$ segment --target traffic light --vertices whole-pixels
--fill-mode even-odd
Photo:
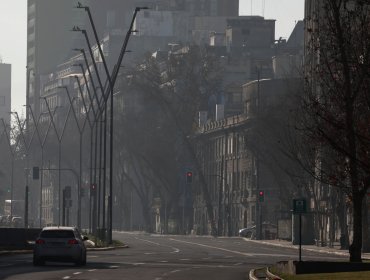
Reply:
[[[71,191],[71,186],[65,186],[65,199],[71,199],[72,192]]]
[[[96,184],[92,184],[90,188],[90,194],[91,196],[95,196],[96,194],[96,186],[97,188]]]
[[[186,183],[190,184],[191,182],[192,184],[193,177],[193,173],[190,171],[189,170],[186,174]]]
[[[264,202],[264,192],[265,191],[261,190],[258,192],[258,196],[259,202]]]

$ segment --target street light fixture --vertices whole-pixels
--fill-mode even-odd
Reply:
[[[35,126],[35,131],[36,131],[41,149],[41,167],[40,172],[41,170],[40,183],[39,206],[39,223],[40,229],[42,226],[42,201],[43,181],[43,175],[44,155],[44,149],[51,125],[51,121],[50,120],[45,134],[43,138],[42,138],[38,127],[41,117],[41,113],[39,116],[37,122],[35,117],[31,106],[29,105],[23,105],[30,111],[33,122]],[[54,109],[53,114],[55,114],[57,110],[61,106],[56,106]]]
[[[68,117],[72,109],[72,105],[70,104],[66,118],[66,119],[62,128],[61,133],[58,133],[58,130],[54,121],[54,114],[51,113],[51,110],[48,102],[46,97],[40,97],[40,99],[43,99],[46,105],[48,114],[58,140],[58,192],[58,224],[60,227],[61,223],[61,143],[63,139],[64,134],[67,123]]]
[[[133,27],[136,16],[139,11],[148,9],[148,7],[136,7],[134,12],[130,26],[125,38],[118,60],[113,70],[112,75],[109,75],[108,69],[106,64],[104,55],[102,51],[90,10],[88,6],[83,6],[79,1],[76,8],[83,9],[87,12],[90,20],[91,25],[93,29],[96,41],[104,66],[109,84],[108,83],[109,88],[107,89],[106,94],[103,94],[104,102],[104,106],[106,109],[107,101],[110,96],[110,171],[109,176],[110,180],[109,193],[109,214],[108,212],[109,219],[108,242],[110,245],[112,242],[112,211],[113,179],[113,115],[113,97],[114,87],[118,74],[120,70],[120,66],[122,62],[124,54],[125,54],[130,36],[134,32]],[[89,48],[90,54],[92,54],[91,46],[88,38],[86,30],[82,30],[76,26],[71,30],[76,31],[80,31],[84,34]],[[103,88],[96,68],[96,64],[93,55],[91,55],[92,59],[99,81],[101,88]],[[99,115],[102,113],[100,110]]]
[[[26,171],[25,178],[26,176],[25,197],[25,205],[24,220],[24,224],[25,228],[28,228],[28,204],[29,198],[28,194],[29,184],[29,151],[32,140],[33,139],[29,140],[28,137],[28,133],[29,127],[26,128],[27,138],[24,134],[25,123],[29,121],[27,119],[22,123],[24,124],[21,123],[18,112],[14,111],[16,112],[9,112],[12,114],[16,116],[16,118],[19,129],[20,134],[23,141],[24,146],[26,153]]]
[[[10,192],[10,201],[11,199],[10,208],[10,220],[12,219],[13,213],[13,207],[14,183],[14,162],[15,152],[13,148],[12,150],[11,139],[11,135],[10,137],[11,131],[11,126],[10,128],[8,124],[7,126],[3,118],[1,118],[1,119],[4,129],[5,134],[7,139],[7,143],[9,148],[9,150],[11,157],[11,173]],[[9,128],[9,135],[8,132],[8,126]]]

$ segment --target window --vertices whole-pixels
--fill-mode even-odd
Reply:
[[[41,232],[41,238],[75,238],[74,233],[72,230],[46,230]]]

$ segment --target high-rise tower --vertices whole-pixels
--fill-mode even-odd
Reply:
[[[10,116],[9,112],[11,111],[11,66],[12,65],[3,63],[0,60],[0,119],[4,119],[4,120],[7,125],[10,125]],[[0,122],[0,126],[2,126],[1,121]]]
[[[82,9],[75,9],[77,1],[73,0],[28,0],[27,45],[27,104],[30,104],[36,116],[40,113],[40,77],[55,70],[56,66],[64,61],[72,55],[74,48],[86,48],[86,44],[82,34],[78,32],[71,32],[73,26],[78,26],[82,29],[86,29],[90,32],[90,24],[88,21],[87,13]],[[127,18],[131,16],[135,0],[107,0],[103,1],[93,0],[80,0],[81,3],[90,7],[100,39],[106,29],[120,29],[125,30],[127,27]],[[94,39],[91,35],[92,44]]]

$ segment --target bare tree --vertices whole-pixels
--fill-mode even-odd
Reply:
[[[301,124],[306,138],[306,143],[311,143],[314,148],[315,155],[311,158],[315,176],[320,181],[339,188],[346,193],[353,209],[353,239],[350,248],[350,261],[361,262],[362,237],[362,219],[363,203],[370,181],[370,97],[369,93],[370,83],[370,7],[368,1],[332,0],[320,1],[317,9],[308,15],[306,28],[307,32],[306,67],[306,87],[304,100],[302,105],[304,116]]]
[[[130,117],[125,113],[127,133],[130,139],[126,137],[123,142],[127,150],[136,149],[136,157],[139,155],[137,151],[140,150],[141,162],[147,170],[151,168],[152,184],[162,196],[171,198],[172,212],[181,221],[178,201],[183,192],[179,183],[179,178],[185,180],[184,166],[188,166],[201,173],[194,147],[189,138],[195,126],[197,113],[208,98],[211,92],[219,85],[217,77],[210,69],[214,69],[213,60],[204,50],[198,47],[187,47],[170,55],[169,59],[157,60],[150,55],[133,71],[130,79],[131,91],[135,92],[133,99],[136,105],[140,102],[140,106],[134,106],[136,112],[132,112],[135,118]],[[203,182],[202,187],[212,227],[212,233],[217,233],[213,215],[212,205],[209,198],[208,189],[202,174],[199,175]],[[125,102],[130,102],[130,97],[124,96]],[[135,139],[133,144],[129,146],[131,140]],[[147,142],[150,137],[151,142]]]

